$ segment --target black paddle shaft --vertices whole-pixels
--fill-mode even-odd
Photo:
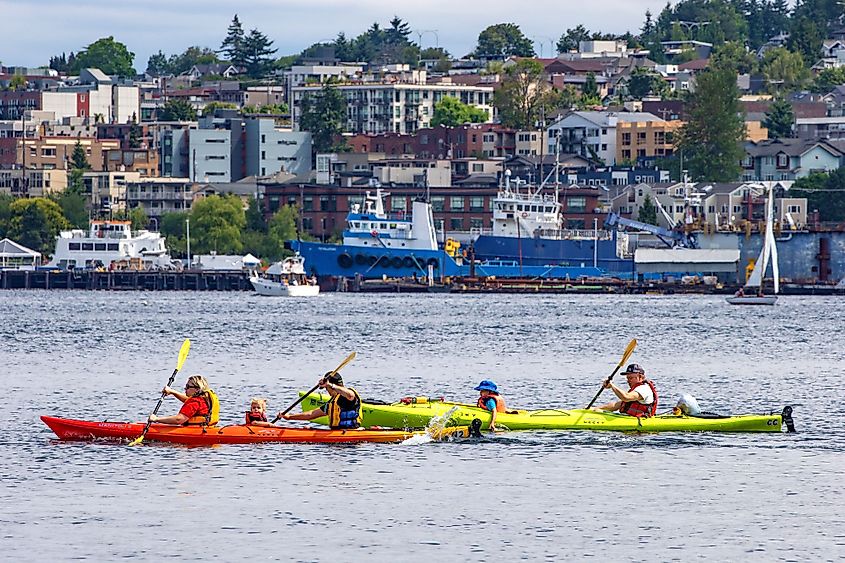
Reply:
[[[604,384],[602,386],[591,401],[587,406],[586,409],[589,410],[599,397],[604,390]],[[606,381],[611,381],[612,379],[621,368],[623,364],[619,364],[609,377],[608,377]]]
[[[270,424],[274,424],[281,418],[290,411],[307,397],[317,390],[320,386],[327,378],[323,378],[319,383],[312,388],[305,394],[301,396],[292,404],[286,409],[277,415]]]
[[[156,414],[160,408],[166,395],[163,391],[162,393],[151,415],[151,416]],[[173,372],[168,382],[167,383],[166,387],[170,387],[175,379],[175,377],[179,370],[178,366]],[[148,431],[152,422],[149,418],[142,432],[141,437],[144,437]]]

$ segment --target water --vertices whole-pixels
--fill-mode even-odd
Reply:
[[[772,308],[730,307],[717,297],[364,295],[329,294],[306,300],[260,298],[244,293],[133,293],[0,291],[0,394],[6,401],[0,417],[0,550],[4,560],[221,559],[344,561],[517,560],[835,560],[845,557],[845,442],[841,362],[845,301],[834,298],[784,298]],[[267,396],[271,413],[283,408],[353,350],[359,354],[342,375],[366,397],[394,399],[411,394],[474,400],[480,379],[496,380],[511,405],[528,408],[585,406],[634,336],[640,343],[632,358],[655,379],[667,407],[683,392],[695,394],[705,411],[768,412],[792,403],[799,433],[791,435],[666,434],[640,436],[611,433],[544,432],[501,434],[481,441],[387,445],[269,445],[198,448],[57,443],[37,416],[46,413],[86,419],[142,420],[151,409],[186,337],[192,338],[192,350],[176,384],[193,372],[206,375],[220,395],[224,421],[240,422],[252,396]],[[176,413],[176,401],[170,398],[160,413]]]

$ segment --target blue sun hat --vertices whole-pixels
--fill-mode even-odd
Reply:
[[[493,381],[489,380],[482,380],[479,385],[474,388],[475,390],[480,391],[484,390],[492,392],[497,394],[497,385]]]

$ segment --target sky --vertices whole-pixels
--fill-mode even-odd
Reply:
[[[246,30],[257,28],[273,40],[279,56],[298,53],[313,43],[333,40],[341,30],[350,38],[363,33],[374,21],[385,27],[395,14],[406,21],[415,32],[410,37],[425,47],[441,46],[455,56],[463,56],[474,49],[478,35],[487,26],[499,23],[515,23],[534,42],[537,55],[550,56],[559,37],[569,28],[582,24],[590,30],[616,33],[635,32],[641,28],[646,10],[658,15],[667,0],[592,0],[585,6],[571,0],[529,0],[524,4],[500,0],[429,0],[421,2],[407,2],[379,0],[141,0],[0,0],[0,12],[4,25],[0,48],[0,61],[3,65],[37,67],[48,63],[50,56],[79,50],[101,37],[113,36],[135,54],[134,67],[143,72],[150,55],[161,50],[167,55],[180,53],[193,44],[218,49],[235,11]]]

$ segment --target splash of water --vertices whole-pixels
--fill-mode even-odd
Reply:
[[[415,434],[415,435],[402,442],[402,444],[409,445],[418,445],[428,443],[436,440],[440,440],[444,438],[444,431],[451,417],[458,408],[458,406],[454,406],[442,415],[433,417],[429,422],[424,433]]]

